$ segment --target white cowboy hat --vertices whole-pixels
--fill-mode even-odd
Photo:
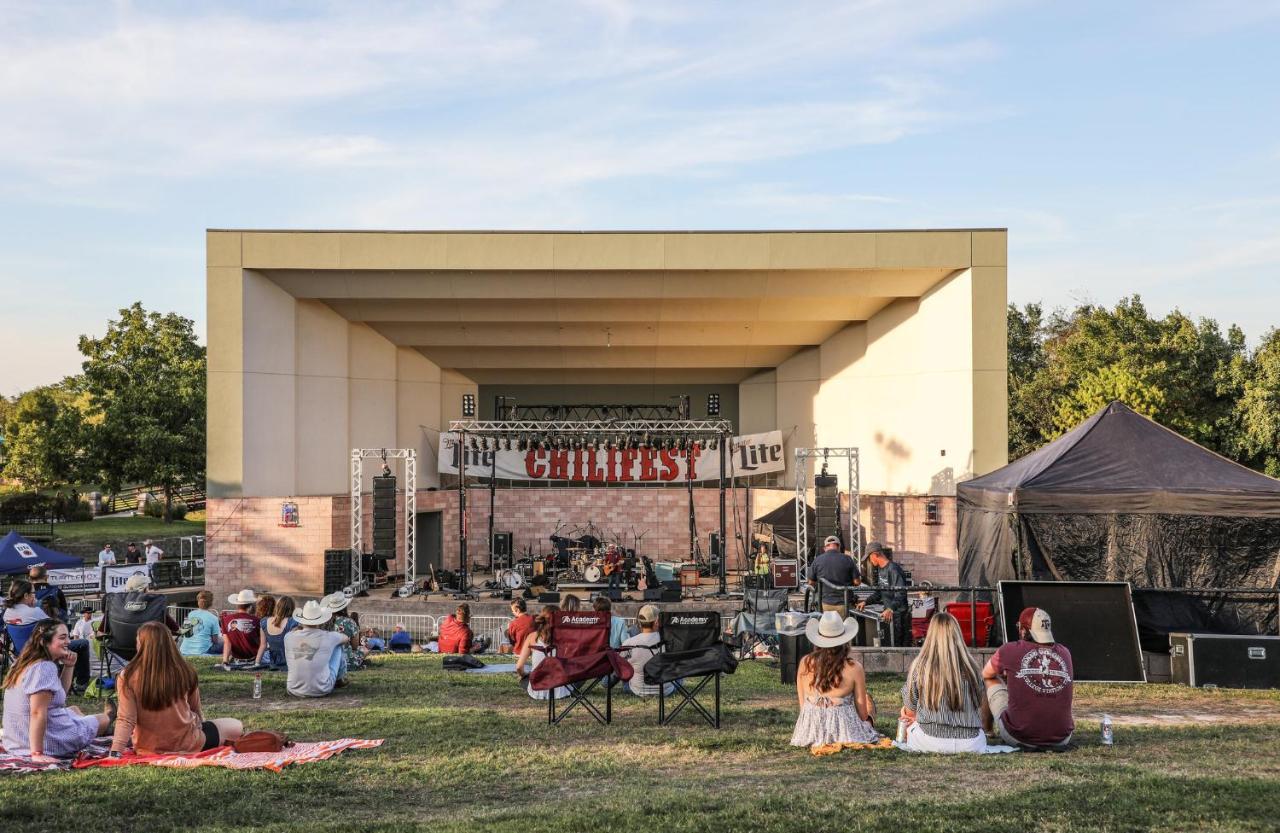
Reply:
[[[142,573],[136,573],[128,578],[124,587],[124,592],[135,592],[147,590],[151,586],[151,581],[150,577]]]
[[[325,609],[333,613],[344,610],[350,603],[351,599],[341,592],[335,592],[320,599],[319,604]]]
[[[256,604],[257,598],[252,589],[245,589],[237,593],[231,594],[228,598],[228,602],[232,605],[236,606],[243,605]]]
[[[817,619],[810,619],[806,625],[806,635],[811,644],[816,647],[833,647],[850,641],[858,634],[859,624],[856,619],[850,617],[842,620],[837,611],[826,611]]]
[[[324,624],[332,618],[333,612],[323,607],[321,603],[314,600],[308,600],[301,610],[294,613],[292,618],[300,624],[311,626]]]

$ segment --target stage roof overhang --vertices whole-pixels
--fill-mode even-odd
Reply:
[[[778,365],[805,348],[820,345],[850,323],[865,321],[898,299],[919,297],[950,275],[973,264],[976,246],[1003,244],[1004,230],[772,232],[253,232],[243,235],[242,263],[300,299],[320,300],[351,322],[363,322],[396,345],[416,349],[439,367],[456,371],[479,383],[587,384],[700,382],[733,384]]]

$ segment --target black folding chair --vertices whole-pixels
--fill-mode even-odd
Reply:
[[[722,641],[720,614],[713,611],[688,612],[666,611],[659,614],[661,652],[653,656],[645,666],[645,684],[658,686],[659,725],[669,725],[686,706],[692,706],[710,726],[719,729],[721,724],[721,676],[736,672],[737,660],[731,648]],[[697,697],[709,683],[714,683],[714,703],[712,712]],[[672,695],[681,698],[669,712],[667,708],[667,686],[672,686]]]

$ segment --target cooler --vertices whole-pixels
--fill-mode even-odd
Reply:
[[[946,612],[957,619],[966,644],[981,647],[987,646],[989,633],[994,621],[992,604],[988,602],[977,602],[972,605],[973,612],[977,628],[976,643],[972,640],[971,625],[971,607],[970,603],[955,602],[946,604]]]

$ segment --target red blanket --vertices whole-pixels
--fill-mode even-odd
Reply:
[[[187,768],[203,766],[214,766],[232,769],[266,769],[278,772],[288,765],[326,760],[348,749],[369,749],[379,747],[384,741],[380,739],[371,740],[346,738],[337,740],[311,743],[297,743],[279,752],[267,753],[235,753],[229,745],[190,755],[142,755],[128,754],[118,758],[103,758],[75,761],[74,768],[144,765]]]

